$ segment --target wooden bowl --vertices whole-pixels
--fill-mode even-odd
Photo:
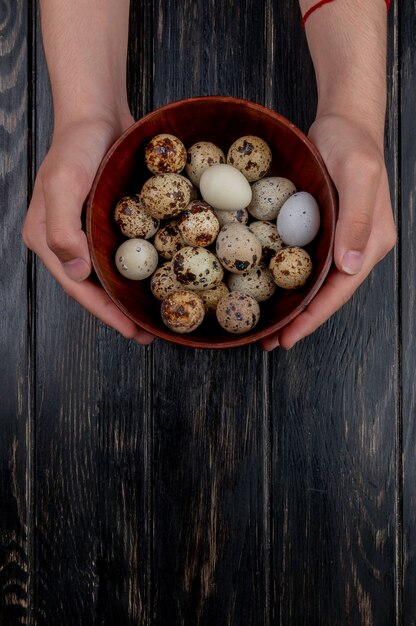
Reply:
[[[103,160],[96,177],[87,204],[87,234],[93,265],[100,282],[115,304],[140,327],[161,338],[187,346],[205,348],[227,348],[250,343],[276,332],[296,317],[318,292],[331,266],[336,217],[337,199],[334,187],[319,153],[302,132],[282,116],[263,106],[244,100],[227,97],[209,96],[178,101],[159,108],[133,124],[111,148]],[[170,133],[180,138],[187,148],[197,141],[212,141],[221,147],[225,153],[234,140],[244,135],[256,135],[267,141],[273,152],[272,168],[266,176],[283,176],[293,181],[298,190],[310,192],[316,199],[321,209],[321,227],[317,237],[307,248],[314,263],[313,273],[304,287],[293,291],[278,290],[271,300],[261,304],[261,319],[253,330],[240,336],[223,331],[215,319],[205,321],[194,333],[178,334],[171,331],[162,322],[159,302],[151,294],[149,281],[132,281],[125,278],[117,271],[114,262],[115,253],[123,238],[118,231],[112,217],[114,206],[122,196],[140,192],[142,185],[151,175],[144,163],[144,149],[149,140],[158,133]]]

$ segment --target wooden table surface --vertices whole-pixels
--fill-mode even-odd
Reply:
[[[400,238],[397,247],[375,270],[349,303],[317,332],[290,351],[263,352],[257,345],[227,351],[191,350],[160,341],[144,349],[105,327],[68,298],[40,263],[22,245],[20,233],[35,174],[49,145],[52,115],[49,87],[41,46],[38,17],[34,0],[0,0],[0,181],[1,185],[0,416],[0,626],[23,624],[53,626],[107,625],[312,626],[416,626],[415,315],[416,258],[414,196],[416,185],[416,8],[413,0],[394,2],[389,17],[389,104],[385,149]],[[249,98],[281,112],[306,132],[314,116],[316,97],[314,78],[296,1],[260,0],[145,0],[132,3],[128,77],[131,107],[136,117],[174,99],[214,93]]]

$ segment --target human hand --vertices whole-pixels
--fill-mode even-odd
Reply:
[[[142,345],[150,344],[154,337],[138,327],[115,306],[106,293],[97,283],[90,279],[91,263],[86,236],[81,226],[81,214],[83,205],[101,161],[108,148],[134,120],[126,115],[123,120],[93,119],[68,123],[55,131],[50,149],[38,172],[32,197],[23,229],[23,239],[27,247],[36,253],[67,294],[76,300],[86,309],[106,324],[120,332],[124,336],[135,340]]]
[[[260,345],[266,350],[271,350],[279,345],[287,349],[314,331],[347,302],[375,266],[393,247],[396,241],[396,232],[391,205],[388,179],[383,156],[383,147],[369,128],[350,118],[337,115],[325,115],[316,119],[308,135],[320,152],[338,192],[339,198],[339,213],[335,236],[334,251],[335,266],[330,272],[324,284],[316,296],[304,311],[278,333],[262,340]]]

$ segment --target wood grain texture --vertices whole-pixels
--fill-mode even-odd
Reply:
[[[416,352],[415,333],[416,303],[416,177],[416,160],[415,147],[416,135],[414,123],[416,116],[416,62],[415,51],[416,29],[416,8],[414,3],[409,2],[400,6],[401,62],[400,82],[401,92],[400,127],[401,131],[400,178],[401,203],[400,236],[401,264],[401,338],[402,358],[403,463],[403,491],[402,495],[403,527],[403,570],[404,574],[403,595],[403,626],[416,626],[416,471],[415,467],[416,449],[416,400],[415,377],[416,366],[415,359]]]
[[[392,255],[380,265],[347,305],[319,330],[286,354],[275,352],[272,357],[273,367],[271,372],[273,440],[272,524],[276,531],[273,537],[274,608],[273,617],[279,624],[389,625],[394,623],[396,606],[394,572],[396,483],[395,478],[397,399],[397,354],[395,348],[397,320],[394,260]],[[297,6],[276,3],[274,24],[285,24],[288,40],[279,45],[288,47],[283,73],[302,79],[287,83],[285,92],[273,91],[272,81],[268,90],[270,103],[279,110],[283,110],[306,131],[313,118],[315,89],[312,69],[300,41],[303,36],[296,18]],[[279,67],[278,59],[284,56],[276,50],[270,60],[272,67]],[[398,139],[393,135],[389,138],[392,144]]]
[[[1,206],[0,265],[2,269],[0,279],[0,386],[1,393],[0,478],[0,623],[5,626],[30,623],[30,584],[29,580],[31,519],[30,514],[29,441],[30,423],[30,401],[28,393],[28,375],[30,360],[30,340],[28,330],[28,294],[27,257],[20,235],[26,208],[29,118],[27,113],[28,97],[28,22],[24,1],[0,4],[0,199]]]

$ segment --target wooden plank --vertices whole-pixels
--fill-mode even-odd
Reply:
[[[387,626],[395,623],[396,604],[394,574],[396,479],[395,473],[398,391],[396,346],[398,319],[395,303],[396,283],[394,256],[390,255],[375,271],[349,303],[317,332],[287,353],[276,351],[272,356],[273,366],[270,383],[273,431],[272,451],[273,467],[273,542],[274,602],[273,621],[282,625],[297,624],[368,625]],[[296,3],[273,3],[270,10],[273,36],[282,42],[273,50],[267,64],[275,68],[285,89],[274,89],[271,80],[268,92],[268,104],[287,115],[306,132],[313,118],[316,98],[312,67],[307,58]],[[390,129],[390,146],[397,140],[394,127]],[[292,80],[284,82],[284,76],[290,76]]]
[[[153,508],[154,530],[154,615],[156,624],[269,624],[268,522],[268,482],[267,413],[263,386],[265,378],[263,355],[258,347],[218,352],[182,349],[159,341],[153,352],[154,485]],[[210,94],[232,95],[261,101],[263,97],[263,12],[261,3],[252,0],[224,2],[186,0],[173,9],[171,3],[165,0],[155,3],[154,106],[185,97]]]
[[[21,231],[27,204],[28,172],[28,51],[27,42],[29,26],[25,3],[20,0],[3,6],[0,12],[0,168],[1,225],[0,264],[2,269],[0,280],[0,364],[1,417],[0,456],[1,461],[0,484],[0,623],[5,626],[30,623],[30,599],[31,531],[30,502],[31,498],[29,452],[30,423],[29,376],[30,367],[29,300],[30,271],[27,264],[27,254],[21,239]]]
[[[415,468],[416,446],[416,402],[415,379],[416,363],[415,358],[416,342],[415,331],[416,297],[415,285],[416,277],[415,217],[416,187],[415,150],[416,132],[414,122],[416,114],[416,62],[414,48],[416,33],[416,6],[411,2],[400,4],[400,55],[401,65],[400,84],[401,106],[401,152],[400,156],[401,182],[401,279],[401,326],[402,376],[403,446],[403,492],[402,496],[403,516],[403,571],[404,575],[403,596],[403,626],[416,626],[416,514],[416,472]]]
[[[148,467],[148,405],[147,350],[125,340],[99,323],[66,296],[40,263],[37,268],[37,428],[36,483],[37,624],[141,624],[148,624],[147,597],[149,585],[148,526],[149,474]],[[39,38],[37,53],[37,166],[41,163],[48,146],[51,130],[51,107],[48,80]],[[132,7],[132,23],[140,25],[137,41],[142,37],[144,28],[139,7]],[[133,108],[139,113],[143,111],[145,96],[139,103],[138,90],[131,96]]]

